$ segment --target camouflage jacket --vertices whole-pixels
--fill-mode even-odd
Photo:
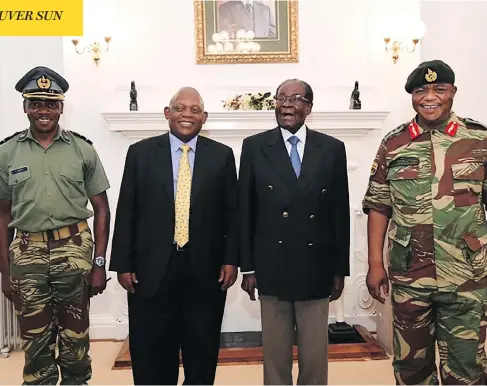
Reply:
[[[487,187],[485,172],[485,164],[487,160],[487,128],[478,122],[467,118],[459,118],[452,112],[448,123],[440,129],[425,131],[413,120],[398,127],[385,136],[381,143],[372,167],[368,188],[363,201],[363,211],[367,214],[372,209],[390,217],[388,233],[389,269],[391,283],[421,288],[429,288],[444,291],[467,291],[487,286],[487,227],[483,202],[487,202],[485,194]]]

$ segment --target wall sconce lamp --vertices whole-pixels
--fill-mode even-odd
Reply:
[[[101,58],[100,57],[100,53],[109,51],[109,44],[112,38],[108,36],[103,39],[105,43],[103,48],[101,43],[95,40],[93,43],[85,45],[81,51],[78,49],[79,41],[78,39],[72,39],[72,42],[75,48],[75,50],[78,54],[82,54],[86,52],[92,54],[92,57],[97,67]]]
[[[426,27],[424,23],[414,15],[407,16],[403,14],[401,18],[392,17],[385,22],[383,32],[386,53],[387,52],[391,53],[394,64],[398,61],[400,52],[414,53],[419,42],[424,36],[426,31]]]
[[[409,45],[409,43],[396,40],[391,42],[391,38],[388,37],[384,38],[385,46],[385,50],[392,53],[392,57],[394,64],[396,63],[399,58],[399,52],[404,52],[413,53],[415,50],[418,43],[420,39],[416,38],[412,39],[412,45]]]

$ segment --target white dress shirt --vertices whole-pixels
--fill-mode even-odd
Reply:
[[[299,140],[297,144],[297,150],[302,164],[304,153],[305,144],[306,138],[306,126],[304,125],[294,134],[293,134],[287,130],[280,128],[283,139],[289,156],[292,148],[292,144],[287,140],[294,135],[294,136],[298,137]],[[243,274],[252,274],[256,271],[249,271],[247,272],[240,272]]]
[[[287,130],[280,128],[285,145],[289,156],[291,151],[292,146],[288,139],[294,135],[294,136],[298,137],[299,140],[297,144],[297,150],[301,161],[302,163],[303,159],[306,137],[306,126],[304,125],[294,134],[293,134]]]

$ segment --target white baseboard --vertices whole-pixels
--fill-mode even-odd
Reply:
[[[128,333],[128,322],[126,321],[120,320],[110,315],[95,315],[90,318],[90,339],[104,339],[123,340],[127,337]]]
[[[109,315],[96,315],[91,317],[90,322],[90,339],[105,339],[122,340],[126,338],[128,334],[128,322],[121,320]],[[355,324],[363,326],[369,331],[376,332],[376,316],[374,315],[369,316],[365,315],[360,316],[355,316],[345,317],[345,322],[351,325],[355,325]],[[329,317],[329,323],[335,323],[335,317]],[[234,332],[238,332],[249,331],[244,329],[239,331],[231,331]]]

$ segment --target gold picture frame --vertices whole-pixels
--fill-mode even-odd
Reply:
[[[245,0],[194,0],[196,44],[196,64],[279,63],[298,63],[299,59],[298,40],[298,0],[252,0],[252,24],[249,24],[249,19],[242,13]],[[255,31],[244,30],[251,25]],[[224,3],[233,3],[221,8]],[[231,43],[233,47],[233,51],[229,48]],[[217,36],[217,40],[212,40]],[[261,7],[264,5],[269,8]],[[272,18],[274,22],[272,27]]]

